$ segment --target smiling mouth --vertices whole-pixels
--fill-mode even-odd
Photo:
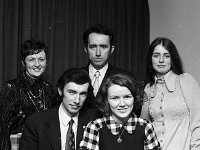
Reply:
[[[71,106],[73,109],[77,109],[81,106],[76,105],[72,105]]]

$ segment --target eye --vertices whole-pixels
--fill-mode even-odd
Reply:
[[[166,54],[165,57],[166,58],[170,58],[170,54]]]
[[[105,49],[108,48],[108,45],[101,45],[101,48]]]
[[[74,91],[68,91],[69,94],[72,95],[76,94],[76,92]]]
[[[119,97],[117,97],[113,96],[115,97],[111,97],[108,99],[115,101],[119,100]]]
[[[92,49],[96,49],[96,45],[90,45],[89,48]]]
[[[83,97],[87,97],[87,93],[81,93],[80,95]]]
[[[131,95],[127,95],[123,97],[125,98],[123,99],[127,100],[132,99],[133,96]]]
[[[152,56],[153,58],[157,58],[161,55],[157,54],[153,54]]]
[[[45,62],[45,58],[40,58],[39,61],[43,62],[44,60]]]

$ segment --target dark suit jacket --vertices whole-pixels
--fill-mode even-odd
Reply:
[[[123,70],[114,66],[110,64],[108,64],[108,68],[102,82],[103,82],[109,77],[116,74],[120,73],[124,73],[128,74],[133,77],[135,78],[135,75],[130,72]],[[85,105],[87,105],[87,107],[90,107],[95,108],[96,106],[95,97],[93,93],[94,92],[89,92],[87,98],[87,102],[86,100]],[[140,116],[141,108],[140,108],[136,110],[134,110],[134,112],[138,117]],[[87,71],[89,74],[89,64],[85,67],[82,68]],[[99,93],[100,92],[97,92],[97,96]],[[102,84],[101,84],[99,89],[100,89]]]
[[[61,150],[61,140],[60,125],[58,113],[59,106],[57,106],[49,110],[34,114],[27,119],[25,125],[22,135],[21,140],[20,138],[19,150]],[[83,136],[84,128],[87,124],[90,121],[96,119],[96,110],[88,109],[81,109],[79,114],[78,121],[77,135],[76,142],[76,148],[78,148]]]

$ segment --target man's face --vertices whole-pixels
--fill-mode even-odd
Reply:
[[[90,62],[94,68],[98,70],[105,66],[107,63],[110,56],[114,50],[114,46],[111,47],[110,43],[110,39],[108,35],[101,34],[95,33],[91,33],[88,38],[88,45],[85,51],[88,55]]]
[[[68,115],[71,117],[75,116],[79,111],[82,107],[86,99],[88,91],[89,83],[82,84],[82,85],[74,83],[75,82],[70,82],[66,84],[62,92],[59,88],[58,91],[61,96],[63,96],[63,103]]]

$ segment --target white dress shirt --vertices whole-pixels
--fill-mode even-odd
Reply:
[[[80,114],[78,114],[72,118],[68,116],[68,115],[62,102],[59,108],[59,118],[60,124],[61,140],[61,150],[65,150],[66,136],[69,126],[69,124],[68,124],[71,119],[75,120],[74,121],[72,128],[75,136],[75,148],[76,146],[76,139],[77,135],[78,119],[78,115]]]
[[[108,62],[104,67],[99,70],[96,70],[90,63],[89,68],[89,75],[93,86],[95,79],[95,75],[96,71],[99,71],[100,73],[99,80],[99,84],[100,86],[102,82],[108,68]]]

